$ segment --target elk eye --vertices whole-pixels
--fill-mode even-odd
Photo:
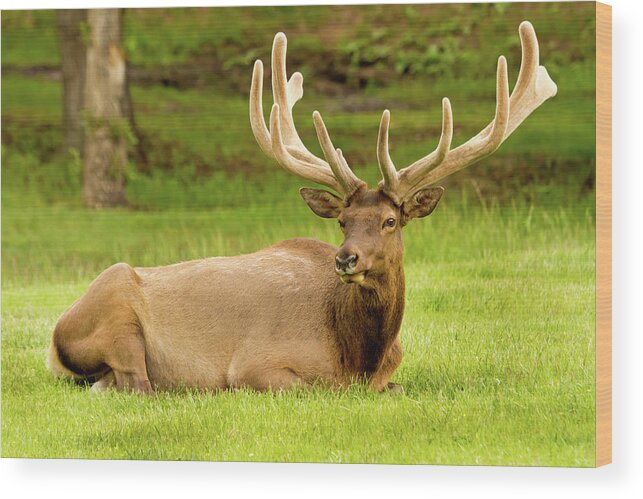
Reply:
[[[396,222],[395,218],[391,218],[393,217],[386,219],[385,223],[384,224],[385,227],[394,227]]]

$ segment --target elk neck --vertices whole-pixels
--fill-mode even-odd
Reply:
[[[339,279],[329,303],[327,312],[330,329],[333,333],[336,346],[338,350],[340,368],[348,379],[369,378],[379,369],[386,354],[399,332],[403,316],[405,295],[405,278],[402,258],[388,266],[386,272],[370,279],[367,287],[354,284],[344,284]]]

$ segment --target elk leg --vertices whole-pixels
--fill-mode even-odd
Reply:
[[[146,393],[152,392],[152,388],[147,373],[145,358],[145,345],[143,337],[141,333],[137,331],[135,334],[125,334],[114,337],[111,348],[107,357],[106,362],[112,369],[118,390]]]
[[[396,338],[385,356],[381,366],[371,379],[370,386],[377,391],[381,392],[387,389],[391,391],[391,393],[399,393],[403,392],[403,386],[393,383],[389,383],[389,381],[395,371],[401,363],[403,358],[403,350],[399,338]]]
[[[129,391],[141,393],[152,393],[152,388],[146,374],[143,374],[134,372],[114,371],[116,379],[116,386],[118,390],[125,391]]]

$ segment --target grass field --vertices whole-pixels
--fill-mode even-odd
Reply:
[[[593,208],[526,211],[496,208],[488,212],[446,204],[432,218],[407,227],[408,307],[401,335],[407,355],[394,380],[405,385],[405,396],[380,396],[356,387],[343,394],[320,391],[278,394],[169,392],[149,398],[123,394],[91,395],[86,388],[53,379],[44,367],[46,346],[57,317],[86,287],[97,269],[120,258],[136,264],[159,263],[252,250],[289,236],[306,235],[338,241],[335,224],[313,218],[301,202],[275,225],[270,211],[131,214],[126,212],[90,213],[66,209],[31,211],[28,217],[6,217],[3,222],[2,381],[2,416],[3,456],[352,462],[561,465],[590,466],[594,463],[594,244]]]
[[[594,462],[594,301],[595,297],[594,110],[594,65],[588,41],[593,38],[592,3],[470,7],[444,6],[453,22],[426,23],[432,9],[395,7],[387,18],[380,7],[362,8],[354,20],[341,8],[335,32],[322,29],[335,21],[327,9],[237,10],[227,18],[225,30],[208,29],[219,22],[211,11],[131,10],[126,16],[126,47],[139,70],[164,73],[175,64],[187,72],[208,62],[217,78],[187,86],[134,82],[132,92],[138,122],[154,146],[148,171],[135,164],[127,171],[129,210],[89,211],[82,207],[80,160],[61,149],[61,86],[47,71],[58,64],[52,13],[2,13],[2,456],[137,459],[593,466]],[[304,65],[307,95],[295,109],[301,137],[317,152],[310,112],[319,107],[335,141],[365,180],[376,182],[375,141],[381,109],[392,109],[392,154],[398,165],[408,164],[433,148],[438,132],[440,97],[450,95],[454,108],[456,145],[477,132],[493,114],[493,73],[496,55],[507,50],[512,78],[516,78],[518,21],[529,16],[543,42],[541,53],[559,87],[559,94],[535,113],[493,157],[446,181],[446,196],[432,216],[405,227],[407,304],[400,338],[407,354],[393,380],[405,386],[404,396],[381,396],[356,386],[343,393],[318,389],[275,394],[182,391],[145,397],[116,393],[94,396],[86,388],[53,378],[44,368],[46,349],[56,320],[101,270],[120,260],[136,265],[159,265],[208,256],[247,253],[289,237],[308,236],[339,244],[340,234],[335,222],[316,218],[298,197],[299,180],[285,174],[260,153],[248,127],[246,89],[252,58],[268,53],[255,48],[279,28],[293,34],[290,53]],[[384,18],[401,20],[409,37],[445,41],[437,59],[390,30],[374,41],[364,27]],[[305,65],[306,57],[314,62],[336,57],[349,63],[339,84],[313,64]],[[383,40],[395,50],[369,52]],[[264,22],[262,30],[246,28],[252,19]],[[323,32],[321,40],[305,33]]]

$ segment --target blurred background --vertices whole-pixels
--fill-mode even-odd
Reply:
[[[90,30],[86,15],[73,21],[74,11],[4,11],[2,17],[2,165],[3,269],[11,269],[41,238],[16,238],[28,226],[40,225],[45,234],[55,226],[81,227],[83,219],[115,218],[162,212],[226,213],[226,223],[237,229],[239,219],[311,217],[296,193],[302,181],[285,173],[259,150],[248,124],[248,97],[252,64],[258,57],[265,63],[264,111],[270,111],[269,56],[274,33],[284,31],[289,38],[288,70],[304,73],[304,98],[294,108],[299,134],[310,149],[321,155],[310,116],[314,108],[322,112],[336,146],[341,148],[356,173],[372,185],[379,180],[375,151],[377,131],[382,109],[392,110],[391,155],[400,169],[434,149],[440,130],[440,98],[449,96],[454,110],[454,147],[471,138],[492,119],[495,105],[495,65],[500,53],[508,57],[510,86],[516,79],[520,62],[519,23],[526,18],[534,24],[540,42],[541,60],[558,86],[558,95],[544,104],[491,157],[443,181],[448,193],[442,205],[478,207],[487,211],[490,206],[565,207],[582,217],[593,207],[595,155],[595,23],[593,3],[565,3],[214,8],[128,9],[118,13],[121,32],[113,35],[126,69],[124,119],[111,129],[126,151],[125,161],[108,172],[124,189],[116,203],[125,207],[103,215],[82,211],[90,203],[83,194],[84,147],[67,136],[63,78],[65,43],[87,44]],[[224,237],[216,247],[222,254],[255,248]],[[72,248],[60,247],[61,258],[83,258],[84,238]],[[96,222],[85,229],[107,233],[124,229],[120,222],[97,229]],[[53,250],[60,230],[41,239],[48,254]],[[205,242],[195,250],[175,257],[201,256]],[[79,123],[92,129],[81,105]],[[135,262],[152,263],[165,258],[137,257]],[[116,256],[106,252],[99,261],[106,264]],[[87,248],[84,253],[97,257],[98,249]],[[34,253],[39,266],[43,252]],[[113,244],[109,238],[98,246]]]

